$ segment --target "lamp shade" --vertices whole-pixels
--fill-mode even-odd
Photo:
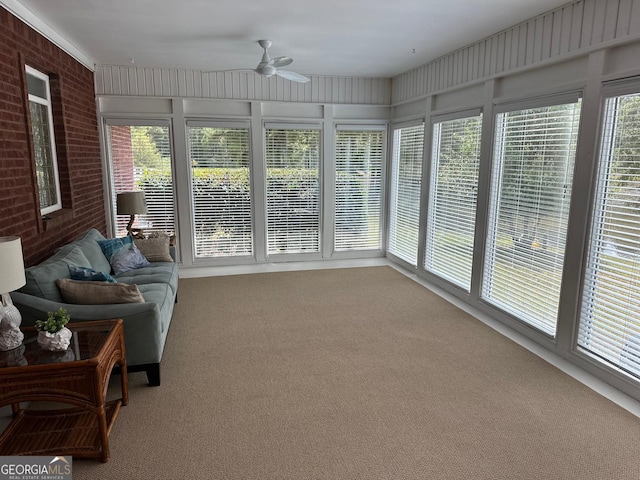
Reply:
[[[24,268],[23,256],[20,237],[15,236],[9,236],[5,237],[0,237],[0,294],[11,292],[25,285],[26,282]]]
[[[122,192],[117,194],[117,214],[122,215],[128,215],[143,214],[147,213],[147,209],[145,195],[143,191],[133,191],[131,192]]]

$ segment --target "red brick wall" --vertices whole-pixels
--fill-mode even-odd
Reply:
[[[103,186],[93,78],[92,72],[0,6],[0,236],[19,235],[22,239],[24,257],[26,266],[37,263],[53,253],[56,248],[71,240],[91,226],[105,233],[106,225],[103,195]],[[41,219],[35,184],[27,106],[24,69],[25,63],[50,76],[56,143],[63,203],[63,210],[52,214],[50,219]]]
[[[133,171],[134,164],[131,137],[131,126],[110,126],[110,145],[111,159],[113,166],[114,175],[116,175],[116,189],[118,192],[135,190],[135,185]]]
[[[131,130],[131,126],[117,126],[113,125],[108,128],[109,136],[110,160],[112,164],[114,179],[114,188],[117,193],[135,190],[134,171],[134,162],[132,145]],[[116,236],[123,236],[127,234],[126,229],[129,219],[129,215],[116,215]]]

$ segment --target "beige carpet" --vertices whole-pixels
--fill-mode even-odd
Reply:
[[[162,387],[148,388],[143,374],[130,375],[130,405],[123,408],[111,434],[111,461],[107,463],[74,459],[74,480],[127,479],[416,479],[539,479],[640,479],[640,423],[638,419],[391,268],[366,268],[261,274],[180,280],[180,292],[162,365]]]

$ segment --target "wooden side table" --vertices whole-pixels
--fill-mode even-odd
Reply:
[[[124,338],[122,319],[79,323],[66,325],[73,333],[70,345],[66,352],[51,352],[41,349],[36,340],[37,332],[31,327],[22,328],[25,338],[22,346],[8,352],[0,352],[0,406],[12,404],[13,420],[0,437],[0,455],[50,455],[98,458],[105,462],[110,458],[108,437],[121,405],[128,404],[128,387]],[[106,395],[111,372],[116,365],[120,365],[122,398],[106,402]],[[20,402],[41,401],[67,404],[71,407],[52,410],[26,410],[20,408]]]

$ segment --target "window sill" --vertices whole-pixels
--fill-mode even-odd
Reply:
[[[42,221],[44,231],[52,230],[65,225],[69,223],[73,218],[73,209],[61,209],[43,216]]]

